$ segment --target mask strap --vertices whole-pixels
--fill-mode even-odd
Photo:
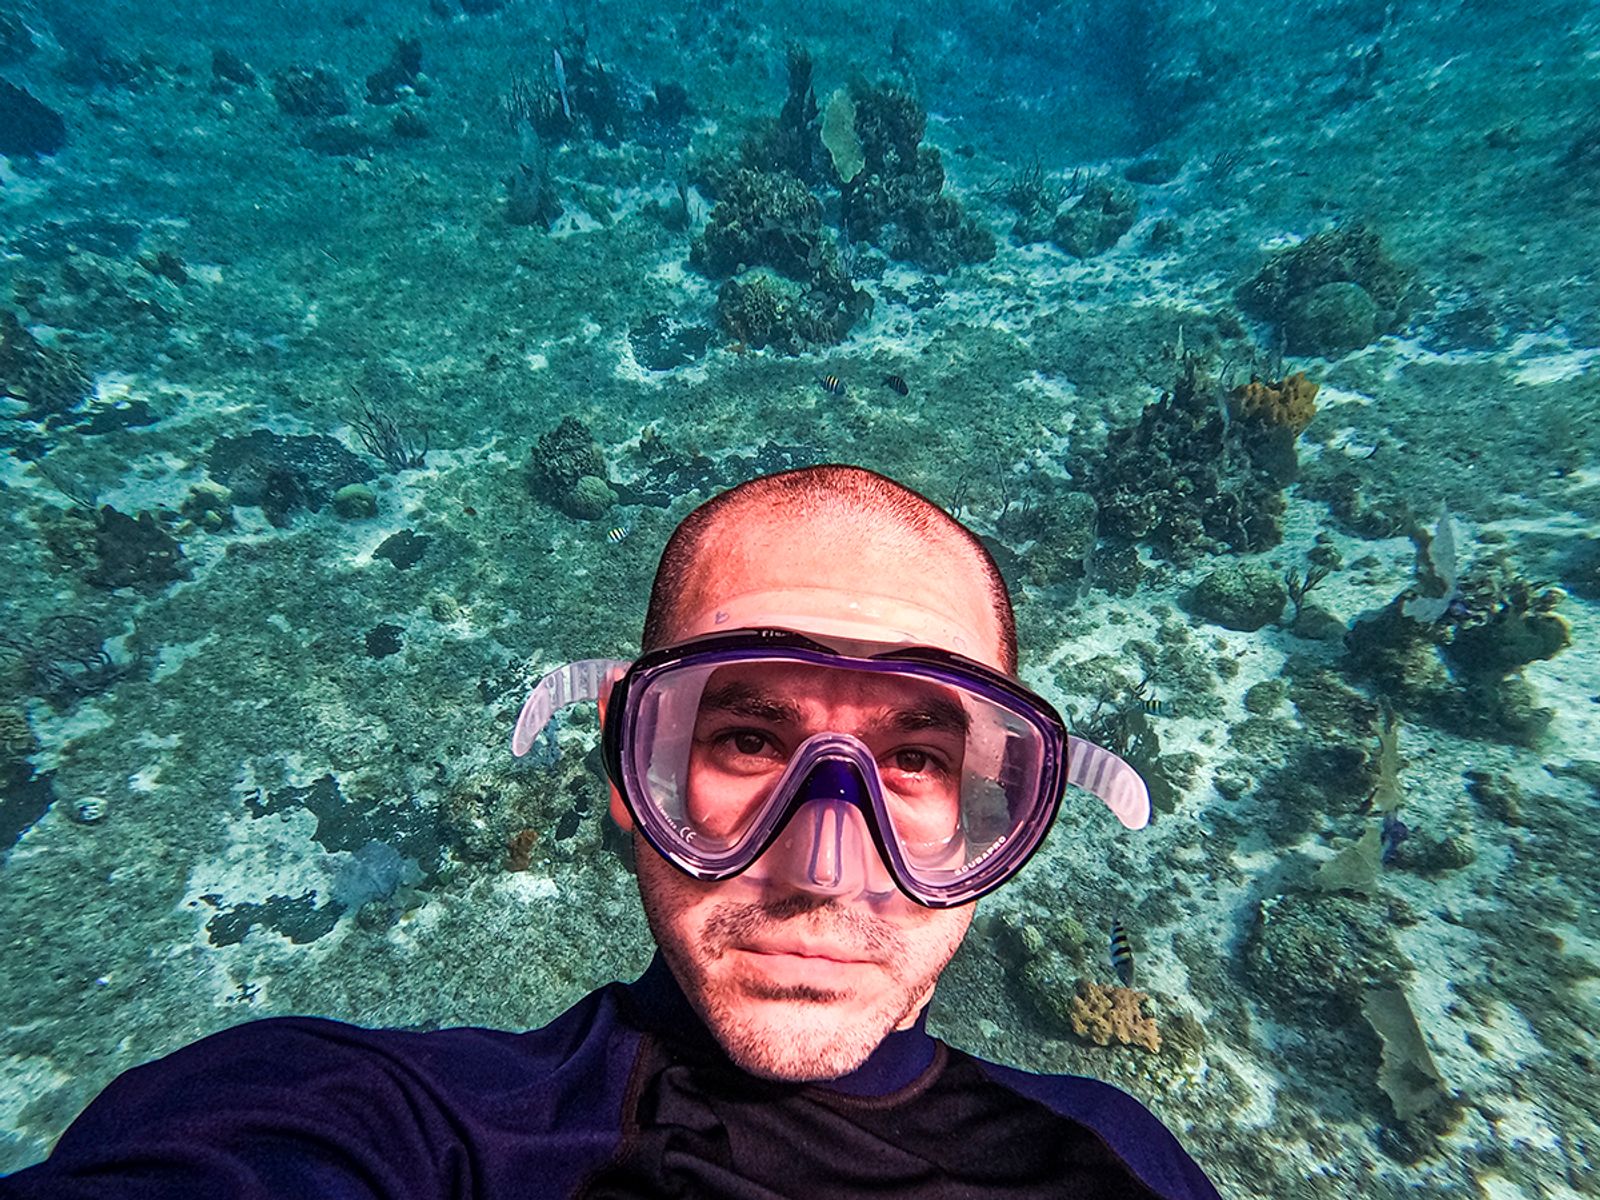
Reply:
[[[1068,735],[1068,781],[1102,800],[1124,826],[1130,829],[1143,829],[1150,820],[1150,804],[1147,786],[1135,768],[1114,753],[1074,736]]]
[[[512,736],[512,753],[519,757],[525,755],[557,711],[571,704],[599,700],[632,664],[626,660],[600,658],[576,661],[550,671],[534,686],[521,709]]]

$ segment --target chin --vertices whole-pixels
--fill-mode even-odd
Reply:
[[[689,879],[654,854],[636,833],[638,883],[650,928],[684,994],[733,1062],[755,1076],[793,1082],[834,1079],[858,1069],[889,1034],[910,1021],[931,995],[936,980],[957,949],[972,918],[972,907],[927,911],[907,901],[883,911],[860,905],[835,905],[792,892],[753,893],[737,883],[704,883]],[[786,938],[810,936],[864,957],[808,962],[781,948]]]
[[[835,1079],[859,1068],[905,1015],[898,997],[866,1012],[848,1002],[807,999],[763,999],[721,994],[715,989],[698,1003],[711,1030],[731,1059],[744,1070],[759,1077],[786,1082],[809,1082]]]

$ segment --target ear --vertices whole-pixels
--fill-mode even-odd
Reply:
[[[608,779],[610,816],[624,833],[632,833],[634,826],[633,819],[618,789]],[[604,729],[606,717],[607,704],[609,697],[609,688],[606,693],[599,697],[598,702],[600,725]]]

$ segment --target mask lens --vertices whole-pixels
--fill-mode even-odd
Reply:
[[[1014,696],[1001,695],[956,673],[903,663],[797,653],[676,661],[643,673],[629,687],[623,748],[624,789],[646,834],[663,854],[702,878],[725,878],[751,865],[791,815],[795,799],[821,760],[847,759],[867,782],[866,819],[887,852],[888,867],[904,890],[917,898],[959,903],[976,877],[1002,882],[1036,845],[1054,812],[1056,781],[1044,772],[1051,758],[1046,722]]]

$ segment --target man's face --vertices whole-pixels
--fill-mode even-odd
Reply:
[[[774,847],[745,875],[715,884],[695,880],[665,861],[636,833],[638,881],[650,927],[681,987],[731,1058],[750,1073],[782,1080],[831,1079],[857,1069],[890,1031],[912,1025],[972,921],[973,905],[935,910],[918,905],[893,886],[881,858],[871,843],[867,888],[844,898],[820,893],[790,869],[773,865]],[[908,637],[999,665],[999,634],[978,569],[954,551],[911,554],[898,548],[852,564],[850,583],[828,584],[839,573],[835,547],[809,530],[803,543],[774,547],[772,528],[730,530],[699,589],[713,603],[677,633],[684,638],[709,632],[732,612],[737,626],[771,625],[826,634],[838,620],[880,622],[883,640]],[[788,704],[768,708],[766,727],[751,727],[697,763],[689,799],[707,809],[741,786],[740,775],[761,772],[769,739],[800,739],[824,731],[853,733],[872,747],[881,773],[895,706],[923,703],[928,697],[894,695],[883,683],[833,690],[778,672],[724,682]],[[902,769],[920,767],[920,743],[898,759]],[[631,822],[615,794],[611,811],[626,828]],[[766,554],[735,545],[743,539],[758,542]]]

